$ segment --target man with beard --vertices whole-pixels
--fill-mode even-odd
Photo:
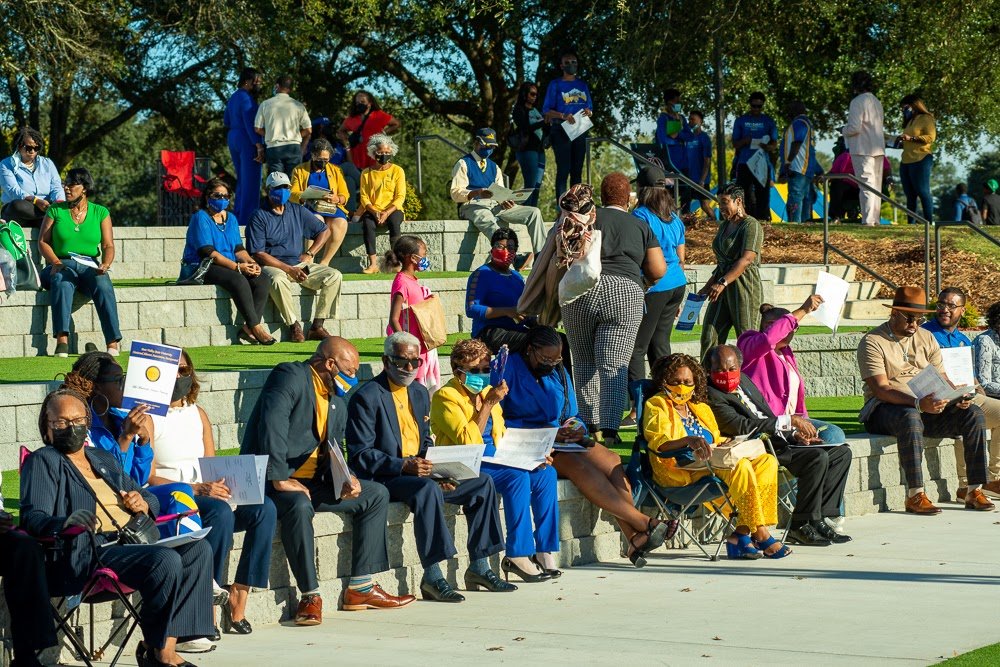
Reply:
[[[322,621],[322,604],[317,573],[312,518],[316,511],[342,513],[352,521],[351,577],[342,602],[344,611],[403,607],[416,599],[411,595],[392,596],[372,581],[372,575],[389,569],[386,534],[389,494],[383,486],[352,477],[339,489],[334,489],[329,459],[333,448],[341,448],[347,416],[346,390],[356,384],[359,359],[358,350],[344,338],[332,336],[322,341],[309,361],[281,363],[269,374],[249,420],[240,454],[268,455],[265,491],[274,502],[281,525],[282,543],[297,585],[302,593],[294,619],[297,625],[319,625]]]
[[[985,418],[982,410],[973,403],[971,394],[950,402],[931,394],[918,399],[907,384],[929,365],[946,378],[940,348],[932,333],[919,326],[928,312],[925,291],[919,287],[903,286],[896,290],[888,321],[862,337],[857,353],[860,374],[865,383],[864,395],[866,401],[858,418],[870,433],[893,435],[897,440],[899,456],[904,472],[907,490],[906,512],[927,516],[941,512],[924,493],[922,464],[925,437],[962,437],[968,480],[965,508],[989,512],[995,507],[983,494],[982,487],[987,478]]]
[[[233,213],[240,224],[245,224],[259,205],[264,149],[263,139],[255,132],[254,121],[258,108],[257,100],[263,81],[261,74],[254,68],[245,68],[240,75],[237,89],[227,102],[223,120],[227,133],[227,140],[237,179]]]

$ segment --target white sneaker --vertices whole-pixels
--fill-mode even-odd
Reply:
[[[199,638],[194,640],[183,642],[178,642],[175,649],[177,652],[188,653],[206,653],[216,650],[216,645],[207,638]]]
[[[837,517],[826,517],[824,520],[827,525],[832,529],[839,534],[844,534],[845,517],[841,516]]]

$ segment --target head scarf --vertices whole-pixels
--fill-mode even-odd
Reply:
[[[559,228],[557,240],[557,267],[562,268],[569,267],[575,261],[584,256],[589,248],[592,229],[596,220],[596,208],[593,202],[593,188],[588,184],[580,184],[572,185],[559,199],[560,216],[558,224]]]

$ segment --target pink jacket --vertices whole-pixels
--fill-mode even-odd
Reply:
[[[738,337],[737,345],[743,356],[742,372],[747,375],[760,390],[772,412],[776,415],[785,414],[789,396],[789,386],[786,367],[779,354],[783,354],[800,378],[794,413],[808,418],[805,403],[804,381],[798,370],[796,359],[790,347],[785,347],[781,352],[775,351],[775,345],[798,328],[798,321],[793,315],[789,314],[777,319],[764,333],[752,330],[745,331]]]

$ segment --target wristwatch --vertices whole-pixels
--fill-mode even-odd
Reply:
[[[305,254],[314,259],[315,255],[316,254],[308,250],[307,250],[303,253]]]
[[[724,287],[728,284],[724,276],[719,276],[721,277],[717,278],[716,282]]]

